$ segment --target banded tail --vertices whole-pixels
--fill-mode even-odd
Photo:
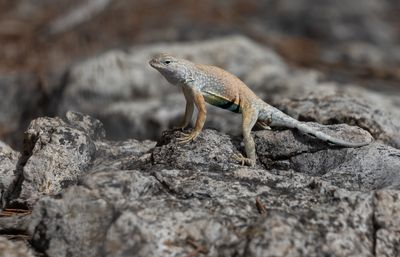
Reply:
[[[291,117],[277,109],[267,104],[267,107],[260,111],[259,119],[264,120],[271,120],[270,126],[277,126],[289,128],[295,128],[304,133],[308,135],[329,143],[341,146],[350,147],[359,147],[367,145],[371,143],[372,139],[368,142],[364,142],[356,143],[350,142],[331,136],[312,127],[303,122],[301,122]]]

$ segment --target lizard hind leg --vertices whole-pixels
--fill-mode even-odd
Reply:
[[[254,166],[256,162],[256,156],[255,145],[253,137],[251,135],[251,131],[253,127],[257,121],[258,117],[258,111],[252,108],[248,108],[250,109],[245,109],[242,111],[243,115],[242,125],[243,139],[245,147],[246,157],[239,155],[234,156],[234,159],[241,162],[243,164],[249,165],[250,166]]]

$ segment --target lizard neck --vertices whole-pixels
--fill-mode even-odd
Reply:
[[[185,65],[180,65],[178,69],[173,70],[172,72],[170,71],[161,72],[164,76],[171,84],[178,85],[188,85],[195,80],[195,76],[196,70],[195,66],[191,63],[187,61],[183,64]]]

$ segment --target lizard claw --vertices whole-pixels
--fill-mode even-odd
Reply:
[[[255,165],[255,161],[249,158],[244,157],[242,154],[234,154],[232,157],[232,158],[240,163],[241,163],[242,166],[246,165],[249,166],[253,167]]]
[[[182,144],[183,144],[187,143],[196,139],[199,134],[199,132],[194,131],[188,134],[184,133],[183,134],[182,132],[183,136],[179,138],[177,138],[177,140],[178,142]]]

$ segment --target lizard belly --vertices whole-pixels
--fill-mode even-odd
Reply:
[[[237,99],[228,99],[224,97],[214,93],[207,91],[203,91],[203,96],[206,102],[215,106],[232,111],[233,112],[239,113],[241,112],[239,100],[238,102]]]

